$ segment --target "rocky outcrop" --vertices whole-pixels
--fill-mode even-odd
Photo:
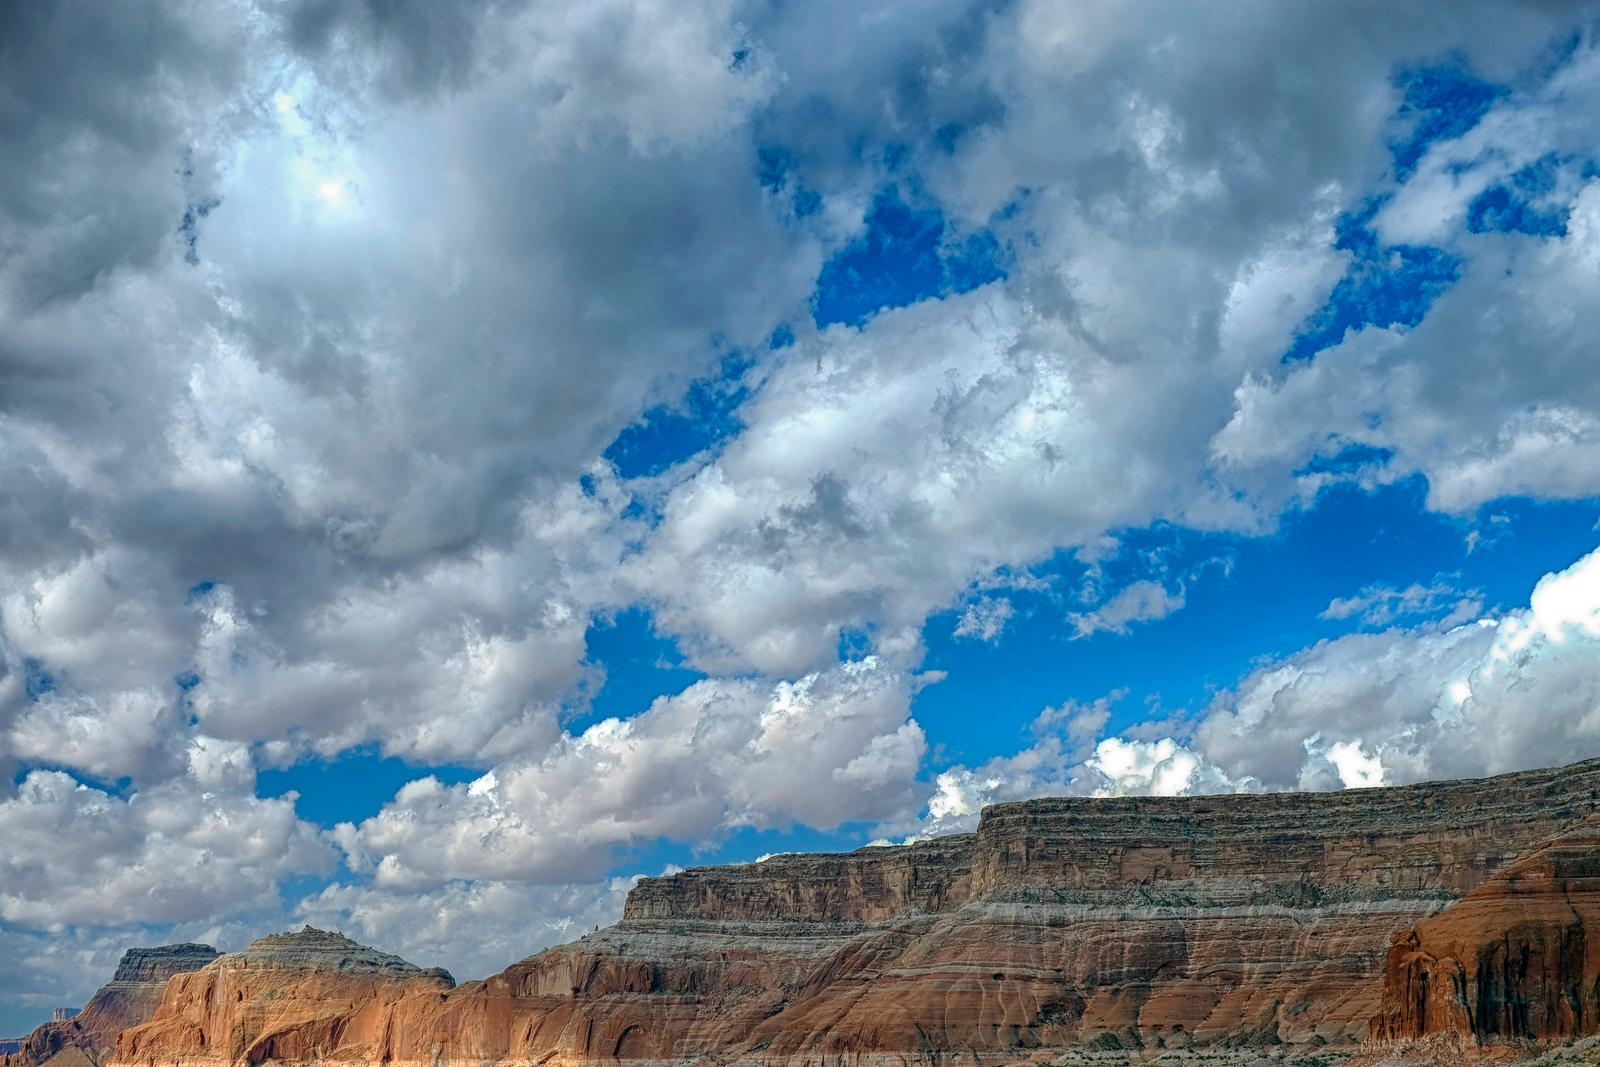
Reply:
[[[1387,956],[1381,1013],[1372,1021],[1372,1036],[1381,1039],[1414,1039],[1445,1033],[1468,1035],[1481,1043],[1501,1038],[1542,1040],[1600,1034],[1600,816],[1592,816],[1564,834],[1540,845],[1458,902],[1397,938]]]
[[[207,945],[189,943],[147,948],[130,948],[124,953],[111,981],[96,992],[76,1017],[39,1026],[28,1036],[19,1052],[9,1057],[0,1056],[0,1067],[36,1067],[60,1056],[65,1050],[79,1050],[90,1063],[98,1063],[114,1045],[117,1035],[125,1028],[150,1020],[160,1001],[166,982],[173,975],[199,969],[218,956],[217,949]],[[56,1067],[66,1067],[66,1062],[58,1059]]]
[[[843,854],[787,854],[753,865],[691,869],[668,878],[645,878],[630,892],[625,907],[624,920],[705,919],[735,921],[809,920],[826,922],[835,920],[882,921],[910,910],[945,911],[972,897],[972,868],[977,852],[977,835],[963,833],[892,848],[869,848]]]
[[[800,1064],[1014,1063],[1071,1047],[1138,1049],[1353,1042],[1385,1008],[1385,960],[1391,941],[1512,867],[1519,854],[1600,808],[1600,760],[1569,767],[1484,780],[1323,794],[1094,800],[1054,799],[990,807],[973,834],[838,855],[780,856],[759,864],[694,870],[637,884],[619,924],[455,988],[413,977],[374,979],[323,969],[314,977],[227,980],[231,956],[172,982],[155,1020],[122,1036],[116,1060],[129,1065],[241,1063],[275,1059],[387,1059],[399,1064],[679,1062],[706,1055],[713,1062]],[[279,1017],[269,1006],[269,990],[302,1007]]]
[[[162,987],[172,975],[196,970],[215,959],[220,953],[211,945],[184,943],[148,948],[136,948],[127,950],[121,959],[108,988],[129,984],[152,984]],[[84,1008],[85,1014],[94,1008],[94,999]]]
[[[373,1061],[390,1059],[397,1010],[423,1010],[455,986],[451,976],[441,969],[424,970],[398,957],[372,950],[336,933],[307,928],[299,932],[264,936],[242,951],[219,956],[201,969],[170,979],[152,1021],[123,1031],[116,1041],[114,1060],[119,1063],[259,1063],[271,1060],[359,1059]]]

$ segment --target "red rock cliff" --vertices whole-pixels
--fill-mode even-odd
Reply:
[[[259,1063],[272,1060],[362,1059],[380,1061],[390,1059],[396,1007],[409,1003],[425,1007],[455,985],[442,970],[423,970],[398,957],[377,952],[340,935],[307,927],[299,933],[269,935],[240,952],[220,956],[200,969],[170,978],[156,1012],[150,1022],[124,1030],[116,1041],[114,1060],[119,1063]]]
[[[1593,816],[1559,837],[1541,844],[1479,889],[1397,939],[1388,953],[1381,1013],[1372,1021],[1371,1034],[1380,1039],[1415,1039],[1441,1033],[1463,1033],[1481,1041],[1495,1038],[1550,1039],[1600,1033],[1600,822]]]

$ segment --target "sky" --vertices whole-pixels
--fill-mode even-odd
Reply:
[[[1036,796],[1334,789],[1498,773],[1600,756],[1600,7],[1578,3],[969,2],[226,0],[200,5],[60,0],[0,6],[0,635],[0,1037],[84,1002],[127,947],[198,939],[226,950],[306,921],[470,980],[617,918],[632,880],[682,867],[971,830],[984,803]]]

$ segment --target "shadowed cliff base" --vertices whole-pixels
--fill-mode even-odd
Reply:
[[[1589,950],[1593,875],[1599,867],[1600,760],[1481,780],[1326,793],[1178,798],[1048,799],[986,808],[976,833],[844,854],[797,855],[640,881],[617,925],[530,957],[485,980],[462,984],[320,930],[274,936],[171,979],[150,1022],[123,1030],[110,1061],[119,1067],[325,1061],[414,1064],[681,1062],[807,1065],[1200,1062],[1432,1062],[1449,1042],[1458,1060],[1558,1054],[1529,1043],[1593,1034],[1600,953]],[[1466,987],[1490,990],[1457,1013],[1435,994],[1447,962],[1468,960]]]

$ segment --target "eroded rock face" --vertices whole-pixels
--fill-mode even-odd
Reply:
[[[1414,1039],[1442,1033],[1460,1033],[1481,1041],[1504,1037],[1540,1040],[1600,1034],[1600,817],[1592,816],[1563,835],[1542,844],[1452,906],[1396,939],[1387,957],[1381,1013],[1372,1021],[1371,1034],[1379,1039]]]
[[[152,983],[163,985],[172,975],[196,970],[215,959],[220,953],[211,945],[185,943],[148,948],[137,948],[126,950],[112,978],[112,984],[125,983]]]
[[[122,1029],[150,1020],[159,1003],[167,980],[173,975],[201,968],[219,955],[216,949],[208,945],[187,943],[148,948],[130,948],[124,953],[111,981],[96,992],[78,1015],[65,1021],[44,1024],[31,1033],[17,1054],[0,1057],[0,1067],[37,1067],[67,1049],[80,1049],[91,1063],[98,1063],[113,1046]]]
[[[972,896],[972,867],[977,855],[978,835],[964,833],[894,848],[871,848],[843,854],[796,854],[779,856],[759,865],[691,869],[669,878],[643,878],[629,895],[623,912],[626,920],[677,919],[707,919],[737,921],[808,920],[883,921],[908,910],[941,911],[958,906]]]
[[[271,982],[224,957],[200,972],[174,979],[154,1021],[122,1035],[116,1059],[141,1066],[299,1059],[389,1060],[404,1065],[714,1060],[789,1066],[846,1058],[858,1066],[971,1059],[978,1064],[1018,1062],[1053,1049],[1090,1045],[1155,1048],[1353,1041],[1384,1008],[1384,965],[1391,941],[1511,866],[1521,852],[1600,809],[1600,760],[1558,770],[1404,788],[1274,796],[1039,801],[990,807],[975,834],[846,854],[777,857],[758,865],[693,870],[638,884],[618,925],[456,988],[406,972],[387,975],[321,966],[302,946],[251,946],[281,963]],[[268,990],[301,1007],[272,1008]]]
[[[375,951],[338,934],[307,927],[299,933],[277,934],[259,939],[243,951],[222,955],[198,970],[171,978],[151,1022],[124,1030],[116,1042],[114,1060],[119,1063],[259,1063],[272,1060],[388,1059],[397,1008],[408,1003],[423,1008],[455,986],[449,974],[440,969],[424,970],[396,956]]]
[[[1266,885],[1362,886],[1405,893],[1437,891],[1457,896],[1479,885],[1539,839],[1532,826],[1551,836],[1597,808],[1600,760],[1568,767],[1486,779],[1331,792],[1160,798],[1056,798],[993,806],[985,810],[977,835],[972,894],[981,897],[1028,886],[1095,890],[1200,879],[1214,885],[1228,881],[1247,893]]]

